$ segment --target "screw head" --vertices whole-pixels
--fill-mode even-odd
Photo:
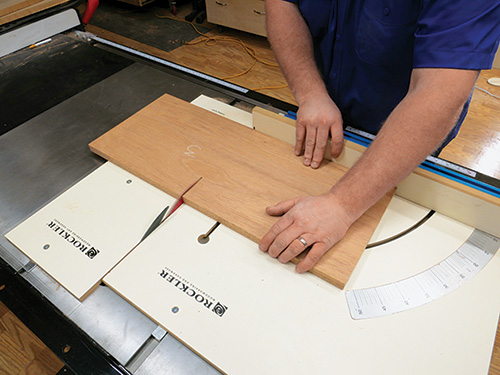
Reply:
[[[173,307],[172,307],[171,311],[175,314],[179,311],[179,307],[175,306]]]
[[[50,247],[50,245],[49,244],[45,244],[43,247],[44,250],[48,250]]]

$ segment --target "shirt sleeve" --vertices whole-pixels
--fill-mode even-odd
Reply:
[[[415,36],[413,64],[414,68],[448,68],[481,70],[491,68],[500,39],[500,0],[425,0],[423,8],[419,18]]]

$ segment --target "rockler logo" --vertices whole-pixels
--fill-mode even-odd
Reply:
[[[92,260],[100,251],[93,246],[57,220],[53,220],[47,224],[48,227],[62,238],[71,244],[77,249],[86,255]]]
[[[220,317],[224,315],[228,308],[228,307],[218,302],[212,297],[203,291],[198,288],[188,281],[177,274],[169,268],[166,267],[157,274],[162,278],[183,293],[192,298],[213,313]]]

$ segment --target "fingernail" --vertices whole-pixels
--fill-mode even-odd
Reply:
[[[304,273],[304,272],[301,268],[297,267],[296,268],[296,272],[300,274]]]
[[[311,166],[314,168],[317,168],[318,167],[318,163],[314,161]]]
[[[304,163],[305,165],[309,165],[310,164],[310,160],[308,159],[304,159]]]
[[[300,155],[300,152],[297,150],[295,150],[295,155],[298,156]]]
[[[259,245],[259,250],[264,251],[265,249],[263,245]]]

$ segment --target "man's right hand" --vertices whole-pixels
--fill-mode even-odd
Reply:
[[[297,114],[295,155],[301,155],[304,150],[304,165],[317,169],[320,165],[325,153],[329,135],[331,135],[332,143],[331,152],[333,159],[339,156],[343,147],[343,123],[340,111],[336,105],[329,96],[316,96],[299,104],[299,109]]]

